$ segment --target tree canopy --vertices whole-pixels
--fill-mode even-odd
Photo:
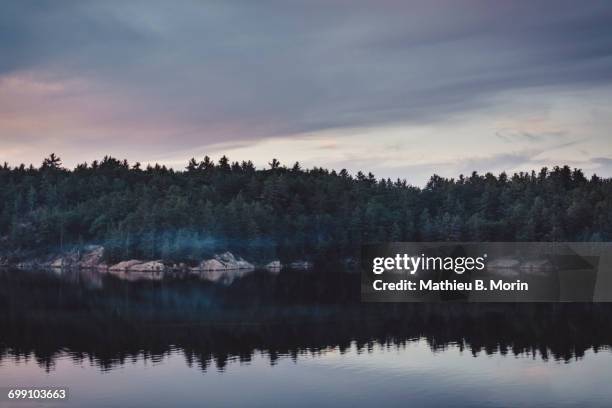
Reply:
[[[321,168],[303,169],[298,162],[287,168],[274,158],[267,169],[256,169],[251,161],[231,162],[225,155],[216,163],[208,157],[190,160],[184,171],[178,171],[159,164],[145,167],[108,156],[99,161],[81,164],[72,170],[63,168],[59,157],[52,153],[39,168],[31,166],[0,166],[0,251],[6,256],[29,256],[93,243],[104,245],[110,260],[134,258],[197,261],[219,251],[230,250],[253,260],[313,258],[328,255],[355,256],[363,243],[400,241],[600,241],[612,239],[612,182],[595,176],[586,178],[581,170],[566,166],[510,175],[476,174],[451,179],[433,175],[424,188],[411,186],[404,180],[376,179],[374,175],[359,172],[353,177],[344,168],[338,172]]]

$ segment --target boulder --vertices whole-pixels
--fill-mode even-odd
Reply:
[[[110,271],[126,271],[130,269],[136,265],[143,263],[143,261],[137,260],[130,260],[126,261],[123,261],[118,263],[114,265],[109,268]]]
[[[84,248],[83,252],[76,250],[69,251],[58,256],[50,261],[43,264],[45,266],[53,268],[93,268],[102,261],[104,253],[104,249],[102,246],[94,245],[89,245]]]
[[[197,266],[190,269],[194,271],[217,271],[240,270],[250,270],[254,269],[254,265],[239,257],[234,256],[231,252],[226,252],[216,256],[212,259],[204,260]]]
[[[59,257],[54,260],[50,262],[49,266],[53,268],[63,268],[64,266],[64,261],[63,257]]]
[[[104,254],[104,247],[95,245],[91,245],[86,247],[85,248],[85,252],[81,256],[78,266],[82,268],[97,268],[101,264]]]
[[[270,271],[279,271],[283,266],[279,260],[274,260],[265,265],[265,268]]]
[[[131,266],[126,270],[130,271],[139,272],[144,272],[163,271],[164,269],[164,265],[162,262],[157,260],[158,261],[151,261],[140,263]]]
[[[216,259],[208,259],[210,260],[206,260],[202,261],[196,269],[204,271],[220,271],[227,270],[226,266],[220,261]]]
[[[251,264],[240,257],[236,257],[230,252],[226,252],[219,255],[215,255],[215,259],[223,264],[227,270],[248,269],[252,269],[255,267]]]
[[[69,252],[54,259],[46,265],[52,268],[68,268],[73,267],[78,265],[78,259],[79,257],[78,252]]]

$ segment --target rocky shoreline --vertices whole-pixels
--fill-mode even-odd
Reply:
[[[162,260],[144,260],[136,259],[126,260],[110,265],[105,262],[104,255],[104,247],[97,245],[88,245],[81,251],[75,250],[43,260],[37,259],[12,263],[0,258],[0,267],[14,267],[18,269],[46,268],[61,269],[93,269],[105,272],[153,272],[176,271],[209,272],[240,271],[253,270],[259,268],[274,271],[279,271],[284,268],[297,269],[309,269],[313,266],[312,262],[301,260],[295,261],[288,264],[283,264],[278,259],[262,264],[255,264],[247,261],[240,257],[228,252],[214,255],[211,259],[206,259],[194,266],[183,263],[174,263]]]

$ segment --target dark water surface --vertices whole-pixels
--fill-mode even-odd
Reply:
[[[69,400],[45,404],[0,401],[0,407],[55,406],[69,407],[268,406],[612,406],[612,304],[359,304],[360,275],[328,271],[271,273],[259,271],[221,278],[208,275],[131,274],[114,275],[84,271],[28,271],[0,270],[0,387],[69,387]]]

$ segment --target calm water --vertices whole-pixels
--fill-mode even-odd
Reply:
[[[559,305],[499,304],[359,304],[359,275],[332,272],[280,273],[254,272],[221,279],[204,275],[112,275],[89,272],[29,272],[0,270],[0,386],[68,386],[70,400],[41,406],[107,407],[120,406],[408,406],[610,406],[612,402],[612,318],[612,305],[570,304]],[[0,406],[27,407],[29,403],[3,401]]]

